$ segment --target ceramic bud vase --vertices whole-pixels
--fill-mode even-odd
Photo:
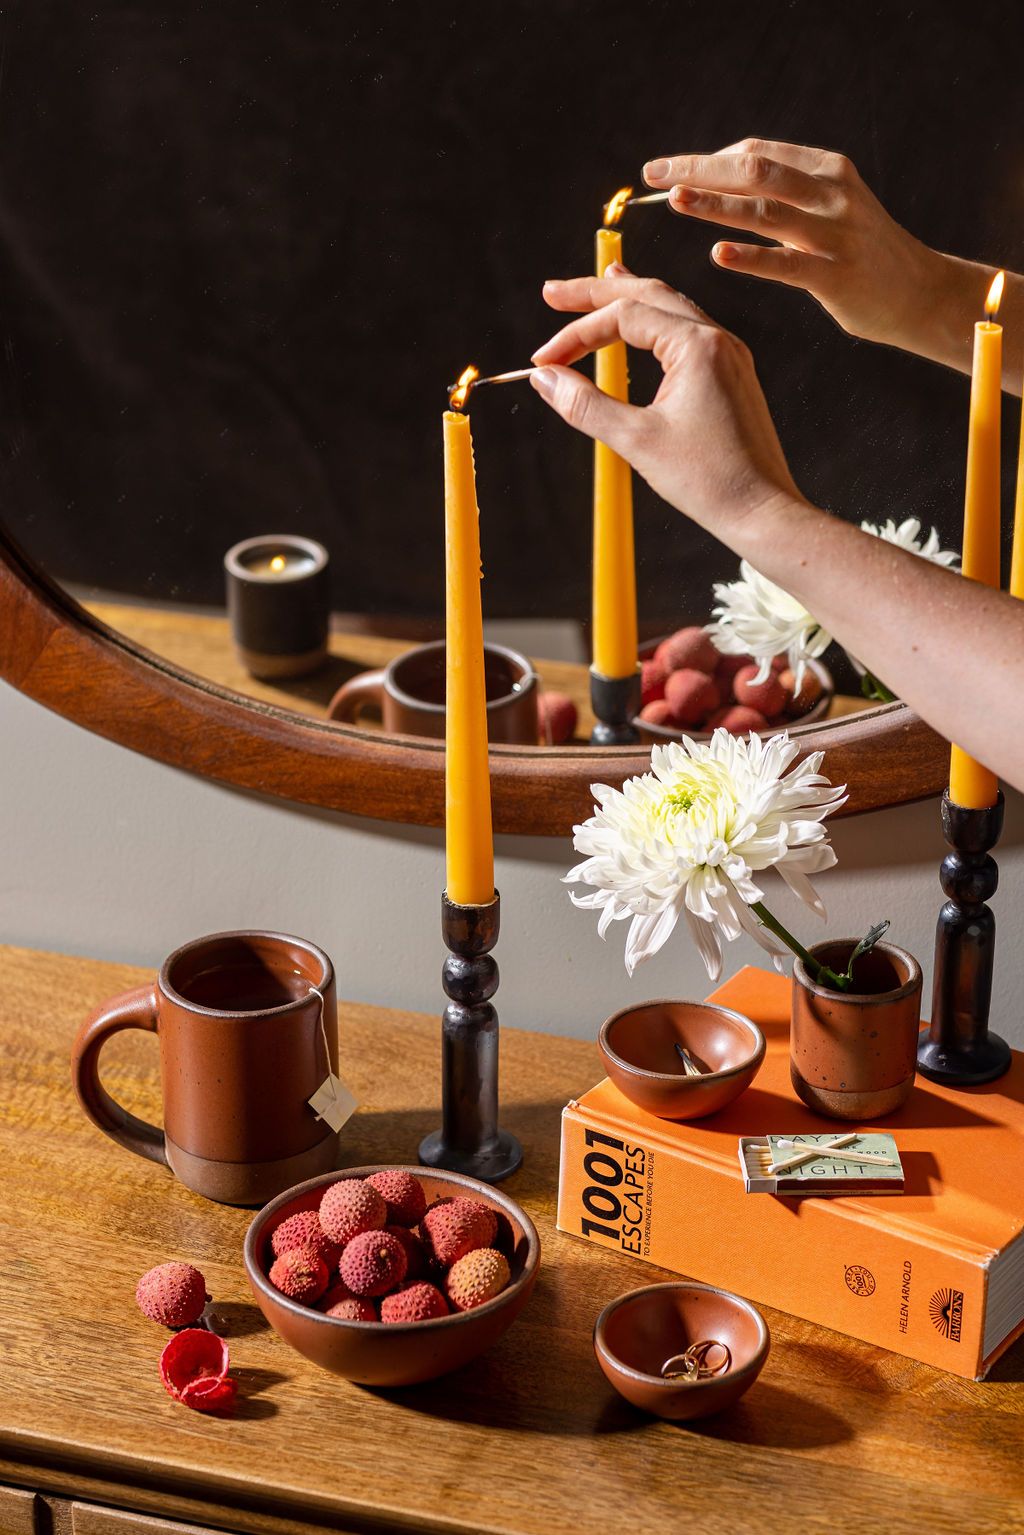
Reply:
[[[793,972],[791,1044],[791,1080],[800,1099],[816,1112],[833,1118],[862,1122],[895,1112],[906,1100],[913,1086],[920,1021],[922,971],[913,955],[891,944],[881,943],[857,960],[854,970],[854,989],[842,993],[813,981],[803,961],[796,960]],[[856,940],[831,940],[810,947],[810,955],[839,974],[844,973]]]

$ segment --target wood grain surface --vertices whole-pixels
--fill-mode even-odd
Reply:
[[[168,764],[247,790],[385,820],[432,826],[444,824],[444,744],[338,724],[238,692],[197,675],[130,640],[89,613],[55,585],[24,554],[0,526],[0,677],[49,709],[99,735]],[[894,703],[796,728],[794,735],[803,752],[824,751],[831,780],[849,785],[849,797],[840,814],[853,814],[940,793],[948,778],[948,746],[904,704]],[[592,782],[616,782],[649,768],[650,750],[638,747],[596,749],[574,745],[545,748],[494,747],[490,755],[494,830],[525,835],[565,835],[592,811]]]
[[[205,1203],[158,1168],[118,1149],[83,1119],[69,1087],[68,1053],[78,1021],[101,999],[148,978],[142,970],[5,948],[0,953],[0,1166],[0,1481],[95,1504],[140,1510],[188,1524],[293,1535],[313,1530],[463,1532],[628,1531],[640,1535],[686,1530],[698,1535],[792,1535],[796,1531],[1001,1532],[1024,1529],[1024,1346],[1017,1344],[986,1383],[972,1384],[769,1310],[773,1346],[765,1371],[747,1398],[724,1416],[687,1429],[644,1418],[610,1392],[593,1359],[590,1334],[599,1309],[616,1294],[666,1276],[649,1265],[607,1253],[554,1231],[559,1110],[601,1074],[593,1044],[507,1030],[502,1051],[504,1122],[523,1139],[525,1166],[506,1186],[538,1222],[543,1248],[539,1288],[523,1316],[490,1354],[448,1379],[404,1391],[365,1390],[319,1372],[267,1330],[249,1295],[239,1252],[249,1214]],[[436,1018],[343,1003],[340,1010],[341,1070],[362,1103],[344,1138],[347,1162],[410,1161],[421,1136],[438,1123],[438,1028]],[[173,1258],[202,1268],[228,1339],[241,1397],[232,1420],[205,1418],[172,1402],[158,1380],[157,1361],[167,1333],[139,1315],[132,1298],[136,1279],[148,1267]],[[156,1042],[138,1034],[113,1041],[105,1057],[107,1085],[136,1113],[159,1117]],[[90,1531],[115,1530],[97,1514]]]

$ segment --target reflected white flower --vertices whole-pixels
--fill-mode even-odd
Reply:
[[[683,915],[713,981],[722,973],[722,944],[747,932],[776,959],[785,951],[751,909],[764,898],[755,876],[774,866],[788,886],[822,918],[826,913],[808,877],[834,866],[836,857],[821,821],[845,801],[845,786],[835,788],[819,771],[824,754],[815,752],[791,768],[799,749],[784,732],[765,740],[752,733],[746,740],[719,728],[705,744],[690,740],[653,747],[650,772],[626,781],[621,790],[594,784],[595,816],[574,829],[574,847],[585,859],[565,875],[565,882],[592,886],[589,895],[570,894],[575,905],[600,912],[598,931],[603,938],[614,921],[631,919],[624,956],[628,973],[661,948]]]
[[[909,517],[897,526],[891,518],[879,526],[864,520],[860,525],[862,530],[939,565],[952,568],[959,567],[960,557],[954,550],[941,550],[938,532],[934,525],[925,541],[920,539],[922,523],[915,517]]]
[[[740,579],[732,583],[715,583],[713,590],[717,605],[713,610],[714,621],[706,628],[716,648],[725,655],[748,655],[760,663],[756,681],[763,681],[769,674],[773,657],[785,653],[796,678],[796,688],[799,692],[807,660],[819,658],[832,642],[832,637],[804,605],[743,560],[740,566]]]

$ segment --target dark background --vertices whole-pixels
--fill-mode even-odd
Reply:
[[[521,365],[554,326],[538,295],[542,278],[588,270],[601,203],[656,153],[717,148],[748,133],[817,143],[848,152],[894,215],[932,245],[1021,269],[1024,232],[1023,36],[1016,4],[683,3],[535,0],[499,4],[170,2],[33,3],[5,7],[0,95],[0,299],[3,516],[29,550],[59,578],[126,593],[215,602],[221,598],[220,555],[235,539],[270,530],[300,530],[330,546],[337,608],[434,615],[442,604],[440,420],[446,385],[470,359],[491,372]],[[805,295],[714,270],[707,254],[718,232],[654,208],[629,215],[626,260],[681,287],[751,344],[798,483],[809,496],[850,518],[919,515],[958,543],[968,394],[962,376],[846,337]],[[589,604],[590,449],[522,385],[479,396],[474,412],[489,615],[585,615]],[[710,580],[733,575],[736,561],[640,486],[636,495],[641,609],[646,625],[707,616]],[[1008,402],[1005,433],[1008,505],[1018,417]],[[652,392],[645,359],[634,362],[635,398]]]

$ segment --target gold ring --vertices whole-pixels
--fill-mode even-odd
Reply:
[[[718,1376],[728,1372],[733,1361],[729,1347],[717,1340],[701,1340],[680,1353],[667,1359],[661,1367],[661,1374],[664,1379],[679,1380],[689,1383]]]

